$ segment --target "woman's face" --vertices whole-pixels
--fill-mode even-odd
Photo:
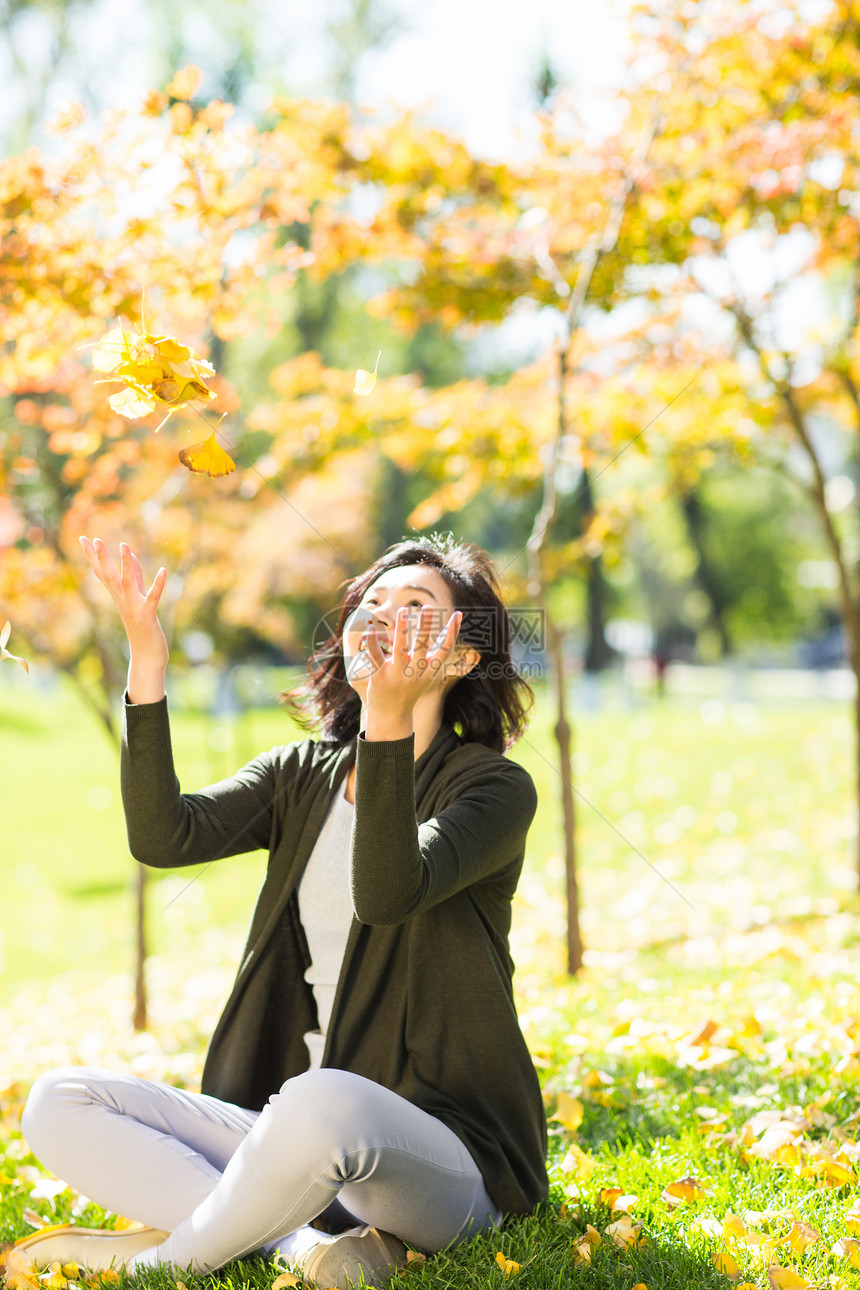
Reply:
[[[391,648],[398,609],[405,608],[409,611],[408,639],[411,646],[418,623],[418,616],[425,605],[433,610],[428,650],[433,647],[437,636],[443,631],[454,609],[451,592],[439,572],[430,566],[418,564],[398,567],[382,573],[367,589],[359,605],[346,622],[343,637],[343,649],[347,678],[353,689],[363,695],[372,671],[372,661],[366,650],[366,630],[372,624],[376,626],[384,654]],[[431,689],[444,682],[446,669],[439,668]],[[455,646],[455,658],[460,649]]]

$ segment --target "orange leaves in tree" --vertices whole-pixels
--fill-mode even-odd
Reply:
[[[8,659],[19,663],[28,674],[29,672],[29,666],[26,660],[13,654],[5,648],[11,633],[11,622],[7,620],[4,625],[0,634],[0,661]]]

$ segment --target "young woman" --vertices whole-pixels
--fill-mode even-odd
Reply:
[[[80,539],[92,567],[115,601],[128,637],[131,657],[124,715],[122,790],[131,850],[137,860],[161,868],[193,865],[265,847],[270,858],[235,985],[209,1047],[200,1094],[97,1069],[70,1066],[35,1083],[23,1117],[24,1135],[43,1164],[92,1199],[147,1226],[123,1234],[62,1227],[23,1238],[17,1258],[136,1268],[162,1264],[208,1272],[252,1251],[273,1251],[322,1286],[379,1285],[406,1259],[405,1244],[435,1253],[534,1207],[546,1195],[546,1127],[538,1080],[516,1020],[508,939],[512,901],[537,800],[532,780],[503,753],[524,730],[532,693],[510,663],[510,626],[488,555],[451,539],[402,540],[347,586],[335,632],[309,661],[307,682],[290,698],[321,735],[264,752],[231,777],[195,793],[182,794],[173,767],[164,683],[168,649],[156,615],[166,570],[146,590],[139,563],[124,543],[118,572],[101,540]]]

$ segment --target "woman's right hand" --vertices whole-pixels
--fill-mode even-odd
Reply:
[[[163,697],[165,672],[169,651],[157,614],[158,605],[166,580],[166,568],[159,569],[150,587],[146,590],[139,561],[126,543],[120,543],[120,571],[116,569],[103,540],[80,536],[81,545],[97,578],[108,591],[116,605],[129,641],[131,660],[129,676],[129,697],[132,703],[154,702]]]

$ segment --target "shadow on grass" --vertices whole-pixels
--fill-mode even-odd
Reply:
[[[413,1262],[390,1281],[391,1290],[405,1285],[417,1290],[519,1290],[561,1290],[566,1286],[598,1287],[602,1290],[627,1290],[643,1282],[652,1290],[725,1290],[726,1278],[717,1272],[707,1252],[694,1253],[683,1242],[647,1233],[647,1224],[643,1225],[644,1243],[637,1248],[615,1245],[606,1238],[593,1250],[591,1263],[584,1263],[574,1252],[589,1222],[602,1231],[611,1218],[607,1209],[583,1209],[574,1217],[566,1206],[548,1201],[532,1215],[509,1220],[500,1231],[480,1237],[420,1262]],[[229,1264],[208,1277],[180,1271],[176,1275],[162,1268],[143,1270],[134,1278],[122,1276],[119,1290],[175,1290],[180,1283],[190,1290],[268,1290],[281,1267],[261,1258],[250,1258]],[[506,1275],[498,1255],[518,1265]]]

